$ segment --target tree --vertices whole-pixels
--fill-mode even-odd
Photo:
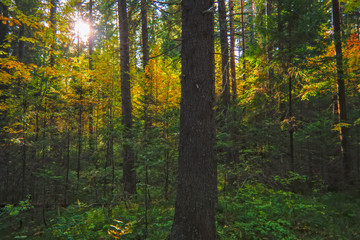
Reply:
[[[0,162],[1,166],[6,166],[6,169],[8,169],[8,159],[9,155],[7,147],[5,143],[6,136],[3,130],[4,127],[7,126],[8,119],[7,118],[7,110],[3,106],[5,105],[8,98],[6,92],[8,89],[8,85],[1,78],[0,83],[0,106],[2,107],[0,111]],[[0,61],[7,56],[6,51],[6,47],[2,46],[6,43],[6,37],[9,30],[8,26],[8,22],[1,19],[0,24]],[[0,2],[0,18],[8,18],[8,8],[5,4]],[[8,177],[7,175],[5,180],[6,182],[4,190],[1,194],[2,196],[1,201],[6,200],[8,182]],[[7,70],[0,67],[0,73]]]
[[[351,183],[352,179],[351,172],[352,163],[349,154],[348,137],[349,139],[349,129],[347,125],[346,126],[347,119],[346,98],[344,76],[341,35],[340,14],[340,5],[338,0],[332,0],[333,18],[334,33],[334,37],[336,65],[337,92],[338,112],[338,119],[340,126],[341,157],[343,163],[343,167],[344,181],[347,183]]]
[[[8,21],[4,20],[4,19],[8,18],[8,8],[4,3],[0,3],[0,15],[1,19],[0,24],[0,58],[4,58],[7,56],[6,51],[6,47],[2,46],[6,44],[6,37],[8,33],[9,29],[8,28]],[[5,94],[4,93],[8,86],[1,81],[0,81],[0,93],[1,91],[0,100],[0,104],[5,104],[5,102],[7,98]],[[0,112],[0,132],[2,132],[2,128],[6,125],[6,110],[1,109]],[[2,137],[1,137],[0,142],[2,141]],[[1,67],[0,71],[2,71]]]
[[[89,32],[88,43],[89,63],[89,68],[90,72],[94,70],[93,63],[93,47],[94,43],[93,22],[93,1],[91,0],[89,2]],[[89,143],[90,157],[93,161],[94,147],[95,149],[94,123],[93,116],[94,113],[93,108],[94,110],[93,104],[94,103],[90,102],[89,125]],[[93,82],[93,77],[90,75],[89,83],[91,84],[92,80]],[[92,89],[90,89],[90,98],[92,98]],[[96,160],[95,162],[95,166],[97,166]]]
[[[273,12],[273,5],[272,0],[266,0],[266,7],[265,5],[266,11],[266,26],[267,32],[270,28],[270,19]],[[266,42],[267,60],[269,65],[272,63],[273,56],[272,55],[273,47],[273,43],[269,40],[269,36],[267,36]],[[274,71],[272,67],[270,65],[268,71],[268,86],[270,93],[272,92],[274,73]]]
[[[208,240],[216,239],[215,214],[215,206],[217,202],[217,174],[215,156],[215,132],[214,99],[215,89],[214,82],[214,45],[213,0],[194,1],[190,0],[183,0],[182,5],[182,40],[181,59],[182,63],[180,121],[179,163],[177,192],[175,208],[175,214],[170,239],[204,239]]]
[[[141,26],[142,48],[142,65],[144,73],[145,80],[144,87],[144,124],[146,129],[148,129],[151,125],[151,118],[149,108],[149,104],[151,103],[152,95],[152,89],[150,85],[151,85],[149,77],[147,73],[147,67],[149,60],[148,32],[147,9],[147,1],[145,0],[141,0],[141,20],[142,26]]]
[[[49,20],[51,24],[51,27],[53,31],[53,38],[54,38],[51,43],[50,62],[50,66],[54,66],[55,60],[55,47],[56,39],[55,41],[56,35],[56,16],[58,1],[56,0],[52,0],[50,1],[51,5],[50,10],[50,15]]]
[[[230,73],[231,78],[232,98],[232,99],[235,103],[237,96],[237,89],[236,74],[236,70],[235,51],[235,35],[234,16],[234,9],[233,0],[229,0],[229,6],[230,26],[230,57],[231,75]]]
[[[221,56],[222,63],[221,67],[222,75],[222,102],[225,109],[229,107],[230,101],[230,93],[229,72],[229,53],[227,31],[226,9],[225,1],[223,0],[219,0],[219,12],[220,34]]]
[[[131,137],[132,119],[132,111],[130,81],[130,77],[129,70],[130,72],[129,55],[129,35],[127,15],[127,11],[126,0],[118,0],[119,23],[120,45],[120,55],[121,77],[121,90],[122,106],[123,124],[125,128],[124,136],[125,140],[124,146],[123,173],[124,191],[129,194],[134,194],[136,191],[136,173],[134,167],[135,160],[135,156],[132,148],[130,142]]]
[[[243,67],[243,71],[244,71],[243,76],[243,80],[245,83],[246,79],[246,73],[245,75],[246,68],[245,51],[246,51],[245,36],[245,29],[244,12],[244,0],[241,0],[241,29],[242,41],[241,39],[242,45],[242,51]]]

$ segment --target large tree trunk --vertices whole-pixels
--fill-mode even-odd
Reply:
[[[186,240],[209,240],[216,239],[215,212],[215,206],[217,202],[217,175],[215,155],[215,139],[214,88],[214,45],[213,0],[182,0],[182,68],[181,83],[182,87],[180,122],[179,160],[178,181],[174,221],[170,238]]]
[[[219,0],[219,12],[220,34],[221,55],[222,65],[222,97],[223,105],[226,109],[229,107],[230,103],[230,94],[229,73],[229,62],[228,43],[227,30],[226,9],[225,0]]]
[[[338,0],[332,0],[333,15],[334,37],[335,48],[336,56],[337,80],[337,88],[338,110],[338,115],[340,124],[348,122],[347,121],[346,97],[345,88],[344,75],[343,62],[342,49],[341,36],[340,13],[340,6]],[[350,184],[352,180],[351,171],[352,167],[352,163],[351,159],[349,155],[349,146],[348,142],[349,134],[349,127],[341,125],[340,130],[341,152],[341,157],[343,164],[344,183]]]
[[[130,69],[129,60],[129,37],[126,0],[118,0],[119,21],[120,43],[120,53],[121,57],[120,61],[121,69],[121,86],[122,108],[123,122],[125,129],[124,138],[126,139],[124,145],[123,173],[124,191],[129,194],[134,194],[136,191],[136,173],[134,168],[135,160],[135,155],[131,146],[130,141],[131,137],[132,117],[132,107],[131,100],[130,77],[129,73]]]

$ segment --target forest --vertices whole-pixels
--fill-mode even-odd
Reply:
[[[360,0],[56,0],[0,0],[0,239],[169,239],[173,240],[258,239],[270,240],[313,239],[360,239]]]

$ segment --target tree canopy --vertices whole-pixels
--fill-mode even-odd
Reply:
[[[356,239],[360,236],[359,227],[360,133],[360,3],[356,0],[243,0],[239,1],[135,0],[102,1],[96,0],[0,0],[0,235],[7,239],[19,238],[40,239],[176,239],[192,238],[197,239],[309,239],[314,236],[325,239]]]

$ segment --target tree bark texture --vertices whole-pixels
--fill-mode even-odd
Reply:
[[[215,92],[214,69],[214,37],[213,8],[215,3],[211,0],[182,0],[182,46],[181,55],[182,67],[181,84],[182,88],[181,93],[179,161],[177,194],[175,208],[175,214],[170,239],[195,240],[209,240],[216,239],[215,212],[215,206],[217,202],[217,173],[215,155],[215,127],[214,100]]]
[[[132,117],[131,88],[130,90],[130,77],[129,70],[130,72],[129,55],[129,34],[127,14],[127,7],[126,0],[118,0],[119,23],[120,41],[120,54],[121,76],[121,87],[122,109],[123,122],[125,129],[125,141],[124,146],[123,173],[124,191],[129,194],[134,194],[136,191],[136,175],[134,167],[135,161],[135,155],[131,146],[130,141],[131,137]]]

